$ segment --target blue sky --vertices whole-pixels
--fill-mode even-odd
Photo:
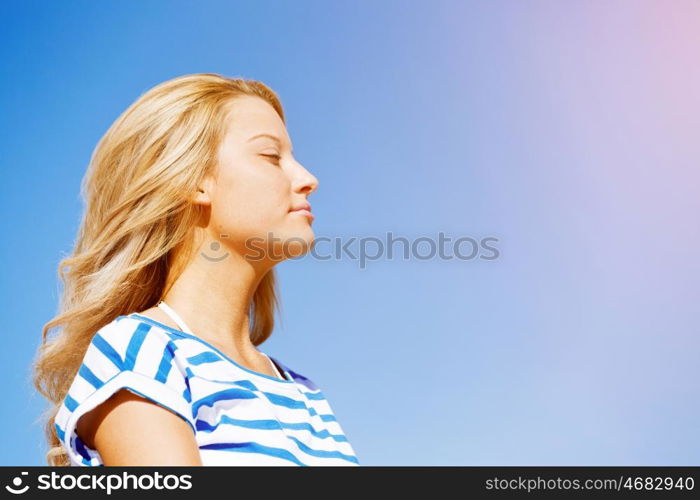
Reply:
[[[262,349],[315,381],[323,389],[363,465],[695,465],[700,461],[698,333],[699,293],[698,173],[700,116],[697,19],[700,7],[692,1],[659,2],[433,1],[329,2],[247,1],[3,2],[0,6],[2,135],[2,286],[5,410],[0,418],[7,432],[0,456],[1,465],[42,465],[44,452],[38,417],[45,403],[31,388],[29,366],[40,340],[41,326],[54,316],[60,291],[56,266],[72,245],[82,209],[78,188],[94,146],[116,117],[142,93],[162,81],[187,73],[212,72],[261,80],[280,93],[296,158],[321,181],[312,197],[317,237],[401,237],[498,237],[498,260],[379,259],[360,269],[357,261],[304,259],[278,265],[284,317]]]

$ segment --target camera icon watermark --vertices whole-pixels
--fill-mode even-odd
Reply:
[[[23,485],[23,476],[28,476],[28,472],[24,471],[20,473],[20,476],[17,476],[12,479],[12,486],[8,485],[5,486],[6,490],[11,493],[17,495],[25,493],[30,489],[28,484]]]

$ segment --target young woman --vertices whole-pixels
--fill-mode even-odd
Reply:
[[[272,333],[277,299],[274,265],[286,258],[303,255],[313,245],[312,216],[308,196],[318,188],[318,180],[295,159],[279,97],[263,83],[206,73],[181,76],[158,85],[141,96],[113,124],[97,145],[81,187],[86,206],[73,254],[59,263],[59,274],[64,283],[60,314],[43,327],[43,342],[34,363],[36,388],[51,401],[46,427],[50,446],[46,461],[51,465],[360,465],[324,394],[311,380],[257,349]],[[48,331],[59,326],[61,332],[49,339]]]

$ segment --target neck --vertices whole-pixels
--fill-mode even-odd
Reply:
[[[212,254],[204,249],[197,250],[182,272],[168,289],[162,299],[178,313],[194,334],[226,351],[231,350],[239,353],[245,357],[254,357],[258,352],[250,337],[250,311],[255,291],[263,277],[270,270],[271,266],[249,261],[229,248],[224,247],[217,253],[229,253],[223,260],[216,261],[205,258],[200,254]]]

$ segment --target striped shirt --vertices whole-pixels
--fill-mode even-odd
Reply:
[[[328,402],[319,388],[309,379],[272,358],[283,371],[285,380],[250,370],[236,362],[217,348],[200,338],[133,312],[115,319],[97,331],[88,347],[79,369],[55,418],[55,428],[73,466],[103,466],[99,453],[86,445],[76,433],[76,423],[80,417],[103,402],[120,389],[125,388],[156,403],[183,418],[190,426],[197,442],[203,465],[357,466],[359,462]]]

